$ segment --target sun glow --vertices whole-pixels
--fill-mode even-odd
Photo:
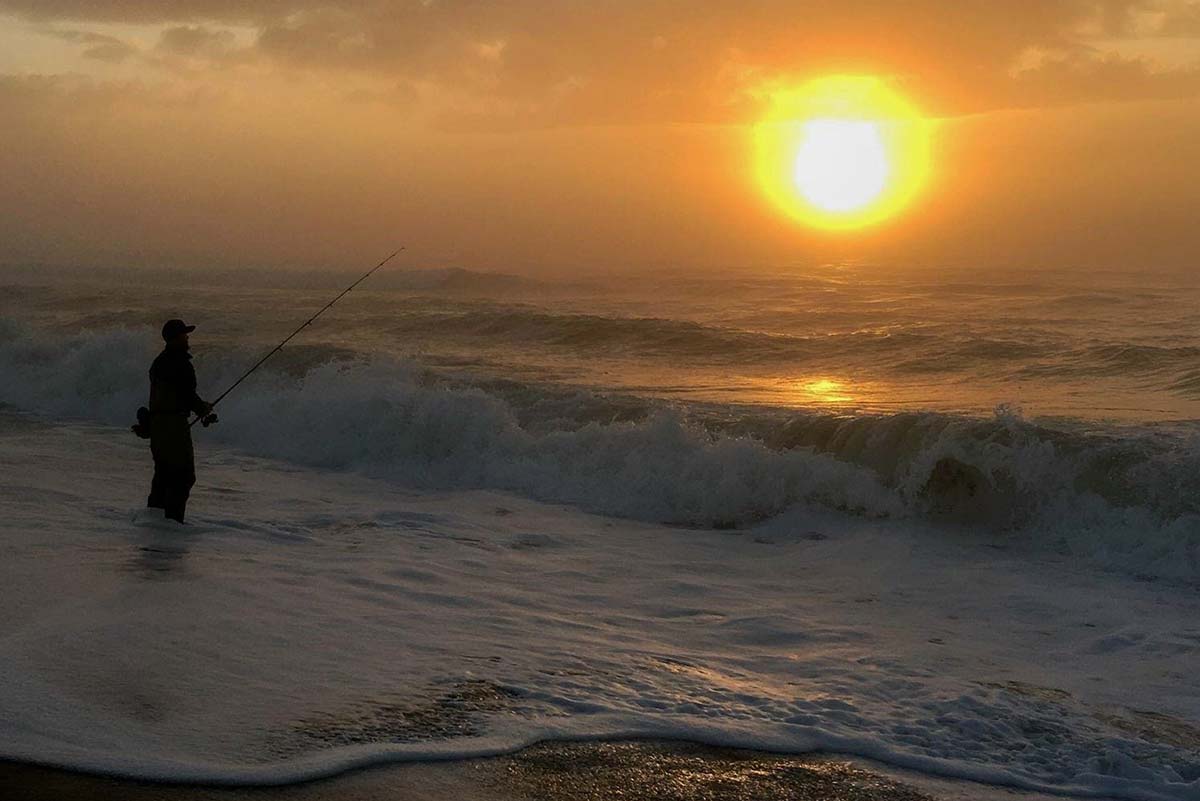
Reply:
[[[819,378],[800,383],[798,388],[808,401],[813,402],[832,404],[843,404],[854,400],[848,385],[841,381],[829,378]]]
[[[883,142],[877,124],[836,120],[817,120],[806,123],[795,161],[794,180],[800,194],[816,207],[829,212],[849,212],[862,208],[882,194],[890,170]]]
[[[770,198],[788,215],[808,225],[830,229],[855,229],[890,217],[906,205],[925,183],[929,169],[930,124],[915,109],[876,78],[843,76],[819,79],[796,90],[772,93],[772,111],[755,129],[757,178]]]

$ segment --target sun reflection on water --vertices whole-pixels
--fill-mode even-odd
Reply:
[[[806,402],[831,405],[845,405],[854,402],[856,398],[853,388],[848,382],[830,377],[819,377],[797,382],[796,386],[801,395],[801,399]]]

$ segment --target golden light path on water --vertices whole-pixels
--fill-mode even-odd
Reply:
[[[911,104],[875,77],[835,76],[815,80],[799,88],[772,92],[770,113],[754,128],[755,172],[760,185],[776,206],[791,218],[814,227],[837,230],[854,229],[882,221],[905,208],[926,183],[930,168],[931,121],[924,119]]]
[[[798,383],[797,388],[800,400],[825,405],[845,405],[852,404],[856,399],[851,387],[846,382],[831,378],[817,378]]]

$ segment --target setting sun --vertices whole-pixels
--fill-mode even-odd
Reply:
[[[858,228],[888,218],[904,207],[924,184],[928,171],[930,126],[908,103],[876,79],[867,77],[831,77],[813,81],[798,90],[772,93],[772,111],[755,129],[757,179],[777,206],[790,216],[812,226],[830,229]]]
[[[803,197],[815,206],[829,212],[850,212],[862,208],[877,198],[884,189],[890,171],[883,142],[877,124],[837,120],[816,120],[806,124],[804,134],[795,161],[794,179],[797,188]]]

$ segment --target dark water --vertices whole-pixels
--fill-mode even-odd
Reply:
[[[296,343],[301,348],[320,347],[415,357],[430,366],[472,370],[477,375],[698,400],[848,411],[939,411],[987,414],[1001,404],[1026,415],[1134,423],[1200,419],[1200,282],[1109,273],[893,273],[881,268],[827,268],[768,277],[670,276],[551,282],[458,272],[396,272],[345,299]],[[199,342],[268,345],[325,303],[337,281],[334,277],[274,277],[274,287],[235,288],[258,276],[233,274],[215,283],[211,276],[183,276],[176,291],[163,279],[139,286],[127,276],[116,286],[49,288],[57,277],[26,272],[21,287],[7,286],[0,312],[63,328],[152,325],[172,310],[201,324]]]
[[[666,275],[553,282],[465,272],[396,271],[353,293],[308,329],[224,404],[226,424],[210,435],[256,453],[326,468],[367,468],[425,486],[497,488],[613,514],[690,525],[738,525],[771,517],[799,502],[873,516],[919,515],[1031,532],[1063,550],[1102,550],[1106,560],[1159,574],[1200,576],[1200,285],[1183,280],[1125,274],[892,272],[878,268],[828,269],[763,277]],[[145,370],[161,319],[178,315],[199,325],[194,342],[203,393],[213,396],[337,292],[346,276],[122,274],[64,276],[31,270],[8,276],[0,309],[0,369],[7,378],[0,402],[56,417],[85,417],[123,425],[145,394]]]

